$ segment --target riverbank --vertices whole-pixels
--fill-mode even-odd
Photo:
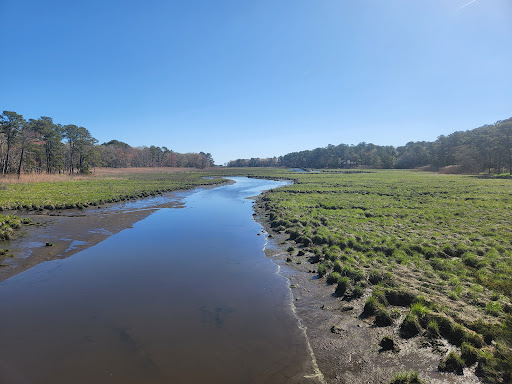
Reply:
[[[159,195],[79,209],[73,209],[26,211],[9,211],[4,213],[14,214],[24,219],[30,219],[31,224],[23,226],[17,230],[13,238],[9,241],[3,242],[2,247],[8,249],[10,257],[2,258],[0,265],[0,282],[31,268],[43,262],[59,259],[63,259],[97,244],[142,220],[161,208],[182,208],[182,199],[194,190],[188,189],[164,193]],[[230,180],[223,183],[199,186],[195,188],[207,189],[232,183]]]
[[[0,269],[0,281],[5,280],[30,268],[42,262],[65,258],[99,243],[109,237],[131,226],[135,223],[145,218],[160,208],[167,207],[179,207],[180,203],[176,193],[165,194],[161,200],[156,200],[155,204],[137,208],[133,204],[125,203],[116,203],[103,206],[84,209],[73,209],[58,211],[44,211],[37,213],[16,213],[22,218],[30,218],[32,225],[23,227],[17,231],[13,239],[4,243],[3,247],[8,249],[12,257],[3,259]],[[168,202],[162,203],[166,198]]]
[[[509,208],[511,203],[510,182],[506,180],[484,180],[468,176],[455,176],[403,171],[376,171],[368,174],[295,174],[295,184],[268,192],[259,200],[269,227],[283,235],[290,264],[310,262],[316,281],[325,288],[327,297],[352,307],[353,315],[373,329],[383,329],[398,337],[394,341],[383,338],[372,345],[379,350],[382,343],[393,351],[403,343],[408,346],[415,342],[438,355],[438,361],[432,365],[427,378],[443,372],[447,380],[469,382],[465,375],[475,374],[482,382],[496,384],[512,381],[512,289],[510,255],[512,251]],[[327,328],[335,335],[341,332],[336,323]]]
[[[31,220],[31,225],[25,225],[15,231],[10,241],[2,241],[0,248],[5,249],[7,257],[0,257],[0,282],[42,262],[67,257],[98,243],[143,219],[159,208],[174,206],[175,196],[199,187],[205,188],[217,186],[227,182],[217,178],[212,178],[208,170],[195,170],[176,168],[154,168],[106,169],[98,168],[90,175],[23,175],[20,179],[7,177],[2,179],[0,191],[0,211],[4,214],[10,214]]]
[[[314,261],[315,255],[309,247],[299,246],[286,235],[273,230],[260,197],[255,205],[255,217],[263,226],[269,235],[269,243],[266,248],[265,253],[281,266],[281,274],[289,279],[295,310],[305,329],[319,369],[328,384],[366,384],[389,383],[398,372],[418,372],[420,379],[427,383],[434,384],[450,383],[457,384],[475,384],[481,382],[475,374],[475,367],[464,370],[464,375],[457,375],[439,372],[437,368],[440,360],[446,352],[448,345],[442,345],[436,350],[421,337],[406,339],[401,338],[398,320],[393,327],[379,327],[374,324],[374,318],[363,315],[366,300],[372,295],[369,291],[359,298],[348,301],[334,294],[332,285],[327,284],[325,278],[319,278],[317,269],[319,264]],[[384,336],[392,338],[396,344],[394,350],[385,350],[378,345]]]

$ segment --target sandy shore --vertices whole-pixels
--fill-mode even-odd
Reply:
[[[474,369],[465,369],[463,376],[438,372],[437,368],[440,360],[449,348],[447,344],[433,348],[428,343],[426,338],[419,336],[407,340],[400,338],[398,326],[401,319],[395,321],[395,325],[387,327],[378,327],[373,324],[373,318],[366,318],[362,316],[365,301],[371,295],[368,289],[362,298],[346,301],[334,295],[335,286],[327,285],[325,278],[319,280],[316,270],[316,264],[310,262],[313,253],[288,240],[288,236],[274,232],[270,227],[268,219],[260,202],[255,205],[256,218],[264,227],[271,238],[265,253],[281,266],[281,273],[289,279],[296,311],[305,328],[319,368],[328,384],[360,384],[389,383],[396,373],[406,371],[417,371],[420,378],[432,384],[451,383],[481,383],[474,373]],[[379,345],[380,341],[385,336],[392,337],[398,346],[399,351],[382,351]],[[292,245],[296,250],[292,254],[286,251]],[[299,250],[304,252],[304,256],[296,256]]]

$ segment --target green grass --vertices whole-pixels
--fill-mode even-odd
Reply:
[[[453,372],[462,375],[464,366],[466,365],[462,357],[452,350],[441,362],[438,367],[439,371],[444,372]]]
[[[5,241],[11,239],[13,235],[15,230],[20,228],[24,224],[29,224],[31,220],[27,219],[23,219],[17,216],[13,215],[0,215],[0,241]]]
[[[406,337],[439,335],[458,347],[467,341],[480,351],[487,351],[484,359],[479,357],[480,375],[485,382],[500,382],[512,368],[509,364],[512,344],[510,325],[512,309],[512,192],[511,179],[485,179],[467,176],[408,171],[377,171],[369,173],[292,173],[283,170],[253,169],[241,171],[257,176],[294,179],[294,184],[267,192],[261,199],[273,230],[287,235],[298,249],[314,251],[320,263],[318,269],[320,276],[333,276],[333,272],[349,278],[352,285],[367,285],[381,294],[371,298],[366,307],[369,316],[378,314],[387,306],[404,308],[408,311],[403,322],[403,333]],[[421,294],[424,301],[415,302],[415,298]],[[498,352],[497,344],[505,346]],[[480,345],[485,337],[488,341]]]
[[[203,179],[202,176],[210,176],[205,172],[191,172],[172,173],[122,174],[105,177],[92,177],[88,179],[81,179],[66,181],[58,181],[23,183],[0,183],[0,210],[22,209],[33,210],[51,209],[80,208],[88,206],[120,201],[132,198],[145,197],[171,191],[191,189],[199,186],[217,184],[223,181],[219,179]]]
[[[17,216],[13,215],[0,215],[0,242],[9,240],[15,235],[15,230],[19,229],[22,225],[26,224],[30,224],[31,220],[29,219],[23,219]],[[0,249],[0,263],[4,258],[12,256],[7,249]]]
[[[417,372],[413,371],[414,372],[400,372],[394,375],[394,376],[390,382],[390,384],[420,384],[425,383],[425,382],[419,379],[419,376]]]

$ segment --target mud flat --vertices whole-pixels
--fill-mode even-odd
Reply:
[[[36,214],[32,212],[25,213],[11,212],[22,217],[31,219],[32,225],[26,225],[16,232],[15,238],[3,245],[14,257],[2,259],[2,267],[0,267],[0,282],[43,262],[58,259],[63,259],[94,245],[123,230],[131,227],[137,222],[147,217],[160,208],[178,208],[182,206],[181,199],[191,191],[166,193],[160,196],[119,203],[107,204],[101,207],[92,207],[84,209],[72,209],[52,211],[48,210]]]

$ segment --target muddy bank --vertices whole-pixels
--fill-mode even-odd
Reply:
[[[437,368],[440,360],[450,348],[448,344],[432,346],[428,344],[427,339],[420,336],[405,340],[400,337],[398,327],[401,319],[395,320],[394,326],[376,327],[372,318],[366,318],[362,315],[365,302],[371,293],[368,289],[361,298],[347,301],[334,295],[335,286],[327,284],[325,278],[319,278],[316,272],[317,264],[312,263],[314,254],[306,248],[299,247],[284,234],[274,232],[270,227],[268,219],[261,204],[255,204],[256,218],[265,228],[269,235],[269,243],[265,253],[282,267],[280,272],[289,279],[297,315],[303,323],[319,368],[328,384],[338,384],[389,383],[396,373],[406,371],[417,371],[420,378],[432,384],[451,383],[481,383],[474,373],[475,367],[464,370],[464,376],[438,372]],[[379,344],[384,336],[392,337],[396,345],[395,350],[383,350]],[[286,250],[291,246],[296,249],[292,252]]]
[[[129,227],[150,215],[160,208],[182,207],[181,199],[192,191],[178,191],[164,194],[160,196],[118,203],[108,204],[98,207],[91,207],[84,209],[46,210],[39,212],[9,212],[18,216],[31,219],[32,225],[26,225],[16,232],[15,238],[8,242],[2,243],[1,247],[7,249],[12,256],[0,260],[0,281],[5,280],[34,266],[45,261],[65,258],[101,242],[107,238]]]

